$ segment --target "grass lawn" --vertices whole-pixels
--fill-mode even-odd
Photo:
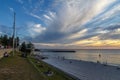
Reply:
[[[32,57],[28,56],[30,57],[26,58],[20,57],[20,52],[15,52],[15,54],[13,57],[11,53],[10,52],[11,56],[2,58],[1,60],[0,58],[0,80],[74,80],[74,79],[67,75],[63,72],[52,66],[47,64],[47,63],[40,61],[37,60]],[[53,75],[52,76],[48,76],[45,74],[43,74],[49,70],[53,72]]]
[[[27,58],[23,58],[19,56],[21,55],[17,52],[15,55],[16,56],[11,56],[0,59],[0,80],[45,80],[43,76],[39,74],[40,73],[36,70],[32,64],[30,64]]]

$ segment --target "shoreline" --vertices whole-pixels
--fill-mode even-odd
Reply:
[[[46,62],[45,63],[47,64],[61,72],[64,73],[64,74],[69,76],[75,80],[82,80],[77,77],[73,75],[62,70],[58,68],[53,65]],[[43,60],[43,62],[44,62],[44,61]]]
[[[119,77],[120,72],[120,68],[116,66],[107,65],[99,63],[90,62],[78,60],[66,59],[50,58],[46,59],[44,59],[42,60],[48,64],[52,65],[52,66],[61,70],[66,73],[74,76],[81,80],[120,80],[120,75]]]

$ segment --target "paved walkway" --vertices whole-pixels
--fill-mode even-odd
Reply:
[[[110,66],[106,66],[102,64],[89,62],[82,61],[72,60],[66,60],[51,58],[53,59],[47,59],[43,60],[43,61],[56,67],[64,71],[65,72],[69,73],[69,74],[73,75],[81,80],[120,80],[120,69],[115,68],[117,67]]]

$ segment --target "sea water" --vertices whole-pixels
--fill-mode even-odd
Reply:
[[[79,49],[81,50],[76,50],[76,52],[39,52],[39,54],[47,56],[53,58],[60,58],[71,59],[80,60],[94,62],[98,62],[103,64],[107,64],[116,66],[120,66],[120,49]]]

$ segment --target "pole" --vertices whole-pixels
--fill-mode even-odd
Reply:
[[[13,56],[14,56],[15,44],[14,46],[15,41],[14,36],[15,38],[15,17],[16,13],[14,11],[14,16],[13,29]]]

